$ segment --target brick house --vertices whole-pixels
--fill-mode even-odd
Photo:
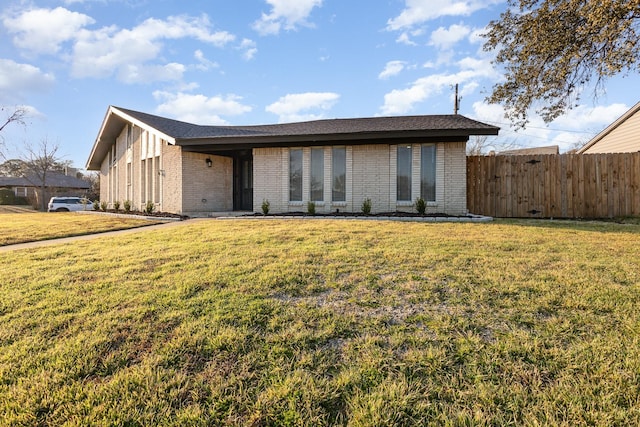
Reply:
[[[372,212],[412,211],[416,198],[423,197],[427,202],[428,213],[466,214],[466,142],[470,135],[497,135],[499,128],[458,115],[434,115],[322,120],[297,123],[245,126],[202,126],[112,106],[108,110],[87,162],[86,169],[100,171],[101,202],[127,201],[140,210],[149,200],[155,204],[157,210],[194,216],[205,216],[213,212],[244,211],[260,212],[263,201],[268,200],[272,213],[305,212],[309,201],[314,201],[317,213],[342,212],[359,212],[365,199],[371,199]]]

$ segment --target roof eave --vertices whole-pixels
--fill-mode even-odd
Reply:
[[[100,170],[101,164],[112,144],[114,135],[120,132],[125,123],[130,123],[143,129],[153,133],[172,144],[176,143],[175,138],[160,131],[120,110],[117,107],[111,106],[108,109],[86,164],[86,170]],[[115,131],[107,132],[111,126]],[[106,136],[110,133],[113,135]]]
[[[412,138],[426,138],[430,139],[439,138],[458,138],[465,141],[472,135],[498,135],[499,127],[489,128],[459,129],[447,129],[408,131],[361,132],[345,133],[288,135],[263,135],[212,137],[184,138],[176,139],[176,145],[183,146],[189,146],[211,144],[217,144],[230,146],[235,145],[252,145],[259,146],[281,142],[288,145],[292,143],[312,143],[323,142],[332,143],[344,141],[381,140]]]

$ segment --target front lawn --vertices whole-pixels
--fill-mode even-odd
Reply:
[[[3,269],[0,296],[0,425],[42,426],[79,425],[209,426],[214,425],[452,425],[597,425],[640,426],[640,226],[596,223],[515,221],[475,224],[380,222],[349,220],[211,220],[143,233],[0,254]]]
[[[132,228],[155,223],[148,220],[117,218],[113,216],[82,214],[72,212],[48,213],[29,212],[31,213],[0,213],[0,246],[27,242],[44,240],[124,229]]]

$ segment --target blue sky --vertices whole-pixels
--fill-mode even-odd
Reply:
[[[482,50],[484,27],[506,9],[506,2],[496,0],[215,0],[4,0],[0,15],[0,106],[25,106],[31,111],[27,126],[10,126],[1,133],[9,156],[17,155],[16,149],[26,141],[34,145],[45,139],[60,146],[59,154],[79,168],[84,166],[109,104],[201,124],[245,125],[332,118],[365,117],[388,115],[443,114],[453,113],[453,84],[460,84],[461,114],[502,127],[501,135],[489,143],[498,148],[503,144],[525,147],[558,144],[562,151],[591,138],[637,102],[638,74],[607,80],[604,91],[594,98],[589,88],[577,108],[547,126],[534,114],[528,129],[513,132],[500,106],[485,104],[484,99],[502,74],[491,64],[492,54]]]

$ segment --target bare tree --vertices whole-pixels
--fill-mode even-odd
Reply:
[[[16,124],[26,125],[25,120],[28,114],[27,108],[23,107],[16,107],[13,111],[4,118],[4,122],[0,122],[1,123],[0,128],[0,132],[7,126],[12,123],[18,123]],[[8,108],[0,105],[0,111],[5,115],[7,111],[12,111],[7,109]]]
[[[503,151],[518,148],[518,146],[514,140],[507,140],[503,139],[497,140],[495,138],[489,139],[487,135],[474,135],[467,143],[467,147],[466,151],[468,156],[480,156],[489,154],[490,151]]]
[[[0,158],[4,158],[3,146],[4,144],[4,138],[1,133],[9,124],[14,123],[23,125],[27,125],[26,124],[25,120],[28,114],[27,108],[23,107],[17,107],[10,109],[4,106],[0,106],[0,111],[2,114],[2,118],[0,118]]]
[[[23,166],[22,175],[33,185],[40,188],[39,195],[36,191],[36,197],[40,199],[38,202],[42,209],[46,211],[46,190],[48,186],[47,179],[52,172],[59,172],[64,164],[57,155],[59,147],[58,144],[51,144],[47,139],[43,139],[36,148],[28,144],[26,145]]]

